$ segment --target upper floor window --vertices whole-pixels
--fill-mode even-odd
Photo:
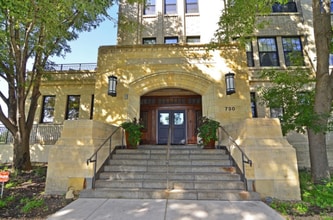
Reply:
[[[329,66],[333,66],[333,54],[329,54]]]
[[[198,0],[186,0],[186,13],[197,13],[199,12],[198,5]]]
[[[277,107],[275,108],[270,108],[270,117],[273,118],[279,118],[281,120],[283,116],[283,108],[281,107]]]
[[[178,42],[178,37],[165,37],[164,39],[164,43],[167,44],[177,44]]]
[[[189,36],[187,37],[186,38],[186,43],[191,44],[201,43],[200,42],[200,36]]]
[[[144,15],[149,15],[156,14],[156,5],[155,0],[146,0],[145,2],[144,11]]]
[[[282,4],[278,2],[275,2],[272,6],[272,10],[273,14],[275,12],[297,12],[297,8],[296,4],[293,0],[289,0],[286,4]]]
[[[278,52],[276,43],[276,39],[273,37],[270,37],[266,38],[258,38],[258,46],[259,54],[260,66],[279,66]]]
[[[79,117],[80,99],[80,95],[69,95],[67,99],[66,115],[65,119],[68,120],[77,120]]]
[[[250,67],[254,67],[253,49],[251,40],[247,40],[249,41],[246,41],[245,45],[247,60],[247,66]]]
[[[143,38],[143,42],[141,43],[146,44],[156,44],[156,38]]]
[[[330,12],[333,13],[333,0],[331,0],[330,8]],[[323,11],[323,8],[322,3],[323,5],[322,0],[320,0],[320,4]]]
[[[285,62],[286,66],[295,66],[304,65],[304,61],[303,57],[301,41],[299,37],[283,37],[282,39],[282,43],[284,52]]]
[[[167,14],[177,14],[177,0],[164,0],[164,13]]]
[[[42,109],[41,118],[41,123],[52,123],[54,120],[55,101],[56,96],[52,95],[53,96],[44,96],[43,99]]]
[[[253,118],[257,118],[258,116],[257,112],[256,99],[256,94],[255,92],[251,92],[250,94],[251,100],[251,106],[252,116]]]

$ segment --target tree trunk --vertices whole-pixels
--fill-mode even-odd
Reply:
[[[31,167],[30,154],[30,137],[29,132],[27,132],[24,128],[23,130],[25,131],[18,132],[15,134],[14,139],[13,146],[14,144],[13,155],[13,169],[17,171],[26,170],[31,170],[32,166]]]
[[[316,184],[320,184],[325,180],[329,179],[330,175],[328,163],[326,145],[326,137],[325,133],[321,132],[322,133],[316,133],[312,130],[308,130],[309,147],[309,151],[311,168],[312,181]]]
[[[330,50],[330,44],[332,37],[331,21],[330,4],[331,4],[330,0],[323,0],[321,5],[319,0],[312,0],[313,12],[313,23],[317,58],[316,81],[315,89],[314,112],[318,116],[313,123],[319,130],[309,130],[308,136],[309,138],[309,148],[312,179],[314,183],[322,183],[322,181],[330,177],[327,155],[326,144],[326,128],[331,111],[332,97],[331,91],[332,91],[331,75],[329,73],[329,64],[328,62]]]

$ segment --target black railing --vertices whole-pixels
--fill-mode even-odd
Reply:
[[[56,143],[56,142],[60,137],[63,126],[62,124],[54,124],[50,125],[46,124],[35,124],[37,125],[33,125],[30,135],[30,144],[35,144],[52,145]],[[13,137],[11,133],[9,131],[4,125],[0,125],[0,144],[9,144],[13,142]]]
[[[89,163],[94,163],[93,168],[94,174],[93,172],[92,185],[92,189],[96,188],[95,187],[95,184],[97,172],[97,166],[98,154],[100,151],[104,146],[108,146],[109,147],[108,156],[106,159],[106,160],[111,159],[111,156],[113,153],[117,148],[116,146],[112,152],[112,139],[115,134],[122,128],[118,127],[118,128],[114,130],[108,138],[100,145],[90,157],[86,160],[87,165],[88,167]],[[122,143],[123,141],[123,131],[122,133]],[[120,146],[123,147],[123,146],[124,145]]]
[[[97,69],[97,64],[95,63],[73,63],[69,64],[52,64],[48,65],[45,69],[47,71],[82,71],[86,70],[89,71],[93,71]]]
[[[243,182],[244,180],[245,187],[247,191],[249,190],[247,181],[246,174],[245,164],[249,164],[252,168],[252,162],[246,154],[241,148],[229,134],[222,126],[219,126],[220,129],[226,134],[228,138],[231,143],[229,146],[229,149],[226,149],[229,151],[230,155],[233,159],[235,162],[235,158],[231,155],[231,147],[235,147],[233,148],[236,149],[241,153],[241,163],[242,169],[238,169],[241,171],[241,178]],[[219,140],[221,139],[220,134],[219,132]],[[237,164],[238,168],[240,167]],[[228,147],[227,145],[226,147]]]

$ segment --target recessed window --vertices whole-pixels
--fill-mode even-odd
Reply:
[[[252,116],[253,118],[257,118],[258,116],[257,112],[256,99],[256,94],[255,92],[251,92],[250,94],[251,100],[251,106]]]
[[[332,66],[333,66],[333,54],[329,54],[329,65]]]
[[[277,107],[275,108],[270,108],[270,117],[273,118],[279,118],[281,120],[283,116],[283,108],[281,107]]]
[[[151,15],[156,14],[156,5],[155,0],[146,0],[145,2],[144,11],[144,15]]]
[[[64,118],[67,120],[77,120],[79,117],[80,99],[80,95],[69,95],[67,99],[66,117]]]
[[[186,39],[186,43],[191,44],[195,44],[200,43],[200,36],[188,36]]]
[[[199,12],[198,5],[198,0],[186,0],[186,13],[197,13]]]
[[[258,46],[259,52],[260,66],[279,66],[278,52],[276,43],[276,39],[272,37],[268,38],[258,38]]]
[[[330,12],[333,13],[333,0],[331,0],[330,8]],[[321,11],[322,10],[323,12],[322,0],[320,0]]]
[[[278,2],[275,2],[272,6],[272,12],[275,13],[279,12],[282,13],[290,13],[297,12],[297,7],[295,2],[294,1],[290,1],[285,4],[282,4]]]
[[[167,44],[177,44],[178,42],[178,37],[165,37],[164,39],[164,43]]]
[[[146,44],[156,44],[156,38],[143,38],[143,42],[141,43]]]
[[[300,66],[304,65],[304,61],[303,56],[301,41],[299,37],[283,37],[282,39],[282,43],[284,52],[285,62],[286,66]]]
[[[52,95],[53,96],[44,96],[43,99],[42,112],[41,119],[41,123],[50,123],[54,122],[54,116],[55,104],[55,100],[56,96]]]
[[[167,14],[177,14],[177,0],[164,0],[164,13]]]
[[[251,40],[247,40],[245,43],[246,54],[247,58],[247,66],[250,67],[254,67],[253,49]]]

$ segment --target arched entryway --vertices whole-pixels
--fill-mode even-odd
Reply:
[[[153,91],[141,96],[140,103],[140,117],[144,125],[142,144],[167,144],[169,136],[171,144],[197,144],[196,133],[198,120],[202,114],[202,102],[201,95],[191,91],[178,88],[166,88]]]

